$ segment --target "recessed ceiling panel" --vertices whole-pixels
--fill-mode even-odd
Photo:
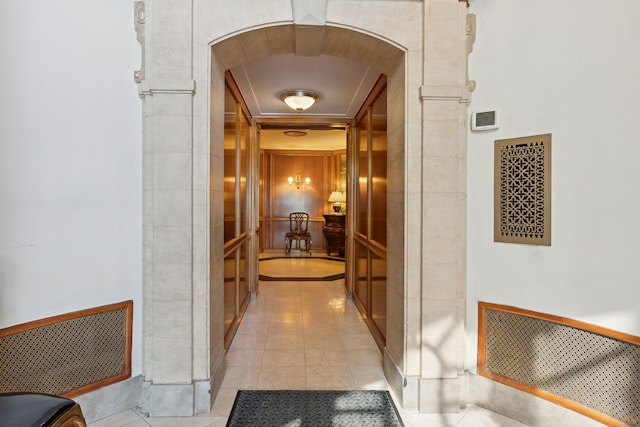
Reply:
[[[379,72],[365,65],[349,60],[327,55],[309,57],[284,54],[264,57],[234,68],[231,71],[252,115],[257,118],[280,117],[339,117],[350,118],[354,116],[379,77]],[[299,113],[286,106],[280,98],[282,92],[295,89],[312,90],[320,95],[316,104],[307,110]]]

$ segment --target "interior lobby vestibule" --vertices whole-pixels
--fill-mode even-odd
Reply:
[[[234,148],[225,147],[229,93],[224,79],[227,70],[261,56],[317,49],[317,54],[332,55],[367,64],[386,76],[386,160],[380,166],[386,173],[386,234],[377,237],[371,223],[359,224],[354,212],[349,220],[354,225],[346,258],[359,259],[358,253],[365,250],[368,270],[385,251],[385,317],[374,319],[385,336],[384,369],[388,381],[403,408],[429,412],[458,411],[465,398],[462,377],[464,373],[466,106],[470,92],[465,65],[473,35],[464,3],[452,0],[395,3],[364,1],[356,13],[349,2],[324,1],[319,9],[295,0],[284,10],[263,6],[248,14],[229,1],[189,4],[156,1],[147,13],[154,25],[145,29],[140,87],[144,111],[144,347],[143,366],[147,407],[141,408],[152,416],[185,415],[208,410],[224,375],[224,359],[229,333],[257,282],[258,224],[258,190],[248,184],[258,182],[257,129],[235,106]],[[356,283],[353,291],[356,302],[370,302]],[[355,199],[361,190],[352,178],[349,192]],[[351,139],[349,148],[353,157],[360,146]],[[237,293],[225,290],[232,275]],[[229,305],[220,296],[234,296]],[[416,24],[410,27],[403,25],[408,19]],[[310,29],[320,36],[307,37]],[[231,210],[234,222],[227,225]]]
[[[345,293],[353,299],[381,350],[385,348],[386,331],[387,185],[387,78],[381,75],[355,116],[348,120],[303,118],[296,116],[278,119],[254,119],[232,74],[228,70],[225,74],[224,185],[224,258],[224,337],[225,349],[229,348],[251,297],[260,298],[257,276],[258,268],[258,253],[280,254],[284,250],[282,237],[288,228],[288,213],[299,209],[310,214],[308,226],[314,241],[313,250],[325,252],[326,248],[322,236],[323,214],[330,213],[326,201],[333,189],[341,188],[347,195],[346,217],[347,232]],[[260,143],[264,129],[284,131],[291,128],[330,132],[342,129],[345,149],[333,152],[289,150],[263,150]],[[299,189],[285,184],[288,172],[302,169],[312,184]]]
[[[227,73],[225,103],[225,195],[224,199],[225,237],[225,348],[229,347],[251,294],[255,300],[259,293],[255,272],[259,270],[254,244],[258,238],[260,257],[281,256],[285,251],[284,235],[290,228],[289,212],[304,211],[309,215],[307,226],[313,242],[304,247],[306,256],[312,252],[331,255],[331,248],[323,235],[323,226],[334,207],[326,201],[336,188],[348,195],[341,216],[349,233],[342,233],[343,252],[336,254],[345,258],[348,274],[345,289],[347,297],[353,298],[381,349],[385,347],[386,320],[387,162],[387,105],[386,76],[380,77],[355,116],[348,124],[295,117],[265,121],[252,118],[231,73]],[[263,149],[259,143],[266,127],[279,130],[279,137],[270,132],[268,146],[277,148],[284,130],[293,128],[313,128],[316,135],[338,132],[336,139],[344,138],[342,149],[331,151],[321,150],[316,146],[312,150]],[[304,170],[304,176],[309,182],[300,186],[287,183],[288,172]],[[256,218],[256,208],[259,218],[254,223],[253,242],[249,237],[251,227],[248,218]]]

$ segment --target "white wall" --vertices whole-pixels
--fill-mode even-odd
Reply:
[[[603,1],[541,0],[534,2],[485,0],[471,2],[470,12],[477,14],[477,38],[470,60],[470,78],[477,81],[470,112],[492,106],[502,109],[502,125],[498,131],[469,132],[468,147],[468,368],[476,369],[477,300],[510,305],[575,319],[640,336],[640,229],[638,225],[640,216],[640,131],[638,127],[640,110],[640,56],[637,52],[640,35],[636,28],[640,5],[636,0],[619,0],[612,4]],[[548,247],[498,243],[493,242],[493,140],[552,132],[552,245]]]
[[[130,299],[134,300],[133,375],[141,373],[141,265],[141,104],[132,72],[140,67],[140,51],[133,25],[133,1],[96,0],[89,3],[78,0],[23,0],[0,2],[0,251],[0,328],[54,315]]]

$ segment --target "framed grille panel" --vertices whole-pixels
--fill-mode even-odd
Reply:
[[[549,246],[551,242],[551,133],[517,138],[499,140],[495,140],[494,179],[494,241],[498,242],[531,244]]]
[[[511,307],[479,302],[479,315],[478,373],[484,376],[555,402],[611,426],[640,426],[640,338],[577,321]]]
[[[34,392],[73,397],[103,386],[129,378],[131,374],[132,301],[119,303],[52,317],[6,328],[0,330],[0,392]]]

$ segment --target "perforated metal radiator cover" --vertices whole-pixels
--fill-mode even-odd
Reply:
[[[484,312],[485,356],[486,360],[481,368],[485,372],[521,384],[530,389],[541,390],[588,408],[631,426],[640,426],[640,345],[579,328],[525,315],[486,308]]]
[[[108,383],[130,376],[130,316],[131,304],[125,303],[53,318],[1,330],[0,339],[0,392],[34,392],[61,395],[73,395],[73,391],[96,384]]]

